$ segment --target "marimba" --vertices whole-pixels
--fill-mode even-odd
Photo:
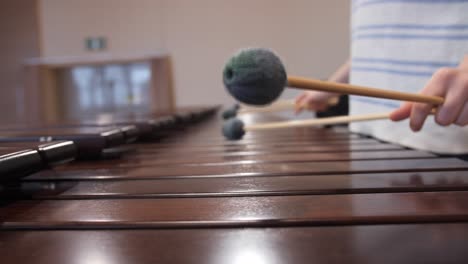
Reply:
[[[467,263],[468,257],[468,163],[461,160],[408,149],[349,132],[346,128],[319,129],[315,128],[254,132],[235,142],[224,141],[220,133],[220,119],[207,109],[160,122],[123,122],[112,127],[92,129],[88,127],[88,134],[68,131],[60,136],[60,131],[41,135],[60,142],[38,143],[13,143],[18,136],[31,139],[39,135],[36,131],[0,131],[2,157],[20,157],[24,151],[29,158],[24,166],[11,166],[11,159],[1,157],[0,165],[10,164],[2,173],[0,213],[0,263],[349,263]],[[126,148],[121,155],[106,156],[106,150],[120,145],[104,138],[116,133]],[[121,126],[132,126],[145,132],[146,140],[128,140]],[[100,138],[101,153],[92,145],[69,141],[78,135],[78,139]],[[67,162],[74,152],[82,154],[79,161]],[[91,149],[96,160],[86,160],[85,154]],[[204,121],[191,122],[193,118]]]

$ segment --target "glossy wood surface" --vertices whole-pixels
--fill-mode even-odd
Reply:
[[[458,159],[412,150],[348,132],[345,128],[281,130],[248,134],[242,141],[225,141],[219,133],[221,123],[215,117],[206,122],[161,131],[156,141],[141,141],[128,145],[135,150],[119,158],[94,161],[77,161],[33,174],[18,181],[0,187],[0,251],[3,263],[35,262],[40,263],[337,263],[466,263],[468,258],[466,247],[468,232],[468,163]],[[191,115],[187,115],[182,122],[190,122]]]
[[[314,227],[276,228],[208,229],[134,230],[90,230],[72,231],[66,230],[44,231],[14,231],[0,232],[0,253],[3,263],[27,263],[34,259],[34,263],[40,264],[61,263],[112,263],[116,264],[133,263],[224,263],[228,264],[249,263],[261,264],[267,263],[401,263],[423,264],[432,263],[465,263],[468,256],[466,248],[468,241],[468,225],[464,223],[452,224],[423,224],[342,226]]]
[[[216,166],[267,163],[277,163],[282,162],[286,163],[297,162],[324,161],[338,161],[361,160],[411,159],[436,158],[435,156],[429,153],[417,151],[413,151],[401,149],[389,150],[364,151],[342,152],[327,152],[305,153],[288,153],[287,155],[274,152],[273,151],[268,154],[250,157],[240,155],[236,156],[225,156],[221,155],[215,156],[204,156],[196,155],[195,157],[186,155],[181,155],[173,157],[162,157],[159,155],[151,155],[141,154],[137,148],[136,151],[124,159],[118,160],[102,160],[91,164],[89,163],[85,164],[81,163],[71,164],[67,168],[77,167],[82,168],[97,166],[104,167],[112,166],[119,167],[152,166],[152,165],[165,166],[171,165],[198,166]]]
[[[153,149],[145,148],[141,150],[141,154],[157,154],[160,156],[178,156],[182,154],[202,156],[248,156],[265,154],[273,151],[280,154],[287,153],[310,153],[341,152],[360,151],[383,150],[388,150],[401,149],[401,147],[388,144],[374,143],[376,144],[352,144],[338,145],[304,146],[282,147],[260,148],[238,148],[214,149],[195,149],[185,148],[166,150],[161,151],[160,149],[155,148]]]
[[[64,228],[68,229],[111,228],[154,228],[197,227],[221,227],[226,226],[241,227],[256,226],[263,227],[309,225],[380,224],[386,223],[447,222],[468,221],[468,192],[458,192],[370,194],[299,196],[274,196],[240,197],[149,199],[111,199],[89,200],[64,200],[22,201],[11,204],[5,203],[0,213],[1,229],[37,229]]]
[[[242,177],[187,178],[140,180],[105,180],[95,179],[75,181],[71,180],[64,180],[59,178],[55,181],[24,181],[4,187],[0,192],[0,196],[5,198],[12,197],[21,197],[27,199],[88,199],[111,198],[163,198],[206,197],[238,197],[284,195],[342,194],[357,193],[377,193],[434,191],[449,191],[466,190],[468,183],[468,174],[460,171],[442,171],[438,172],[425,172],[383,173],[325,175],[301,176]]]
[[[83,179],[145,179],[170,178],[175,177],[187,178],[198,177],[240,177],[263,176],[268,177],[272,176],[291,175],[315,175],[336,174],[359,173],[375,173],[392,171],[396,172],[413,171],[456,170],[468,170],[468,163],[452,158],[442,158],[440,159],[427,159],[363,160],[344,162],[308,162],[276,164],[250,164],[215,166],[164,166],[166,167],[156,166],[135,167],[127,168],[112,168],[100,169],[94,168],[82,169],[71,167],[66,167],[58,168],[53,174],[42,172],[30,176],[28,179],[41,180],[72,179],[70,180]]]

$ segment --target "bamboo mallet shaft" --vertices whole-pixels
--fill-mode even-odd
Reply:
[[[248,125],[244,127],[244,131],[266,130],[271,129],[282,128],[301,127],[314,126],[325,125],[342,124],[354,122],[367,121],[389,119],[391,112],[387,112],[385,113],[377,113],[367,114],[348,116],[339,116],[335,117],[314,119],[304,120],[298,120],[278,122],[264,123],[253,125]],[[433,108],[430,114],[435,114],[437,109]]]
[[[414,102],[427,103],[435,105],[443,104],[444,100],[442,97],[417,94],[411,93],[392,91],[360,86],[338,83],[329,82],[293,76],[288,76],[288,87],[319,91],[323,91],[341,94],[348,94],[390,99]]]
[[[244,128],[245,131],[253,131],[274,129],[285,128],[298,127],[317,126],[324,125],[341,124],[354,122],[375,120],[388,119],[390,115],[390,111],[386,113],[366,114],[361,115],[347,116],[342,116],[326,118],[315,119],[307,120],[298,120],[281,122],[261,123],[263,124],[246,125]]]

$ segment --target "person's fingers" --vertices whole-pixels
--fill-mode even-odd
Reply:
[[[450,68],[442,68],[437,71],[432,77],[426,86],[422,89],[421,94],[440,96],[444,97],[447,89],[452,81],[453,77],[457,74],[457,70]],[[410,126],[413,131],[417,132],[422,128],[427,117],[431,112],[433,105],[429,104],[419,103],[414,103],[411,110],[410,119]]]
[[[297,97],[295,101],[295,113],[297,114],[306,109],[312,111],[323,111],[327,110],[330,106],[329,102],[331,97],[335,96],[334,94],[325,92],[317,92],[313,91],[311,92],[306,92]]]
[[[301,109],[306,109],[312,111],[322,111],[324,108],[323,104],[319,101],[315,101],[315,99],[313,98],[311,98],[305,102],[301,107],[303,108]]]
[[[326,99],[327,101],[327,105],[331,107],[334,106],[338,105],[340,102],[340,96],[336,95],[335,96],[331,96],[331,97]]]
[[[462,110],[468,98],[468,74],[459,73],[456,79],[444,85],[450,86],[446,88],[448,92],[447,92],[444,103],[440,106],[435,118],[437,123],[442,126],[447,126],[453,123],[457,120],[459,114]]]
[[[294,108],[295,114],[299,114],[303,109],[304,102],[307,96],[307,93],[302,93],[302,94],[298,96],[295,100],[295,104]]]
[[[466,102],[456,121],[455,122],[456,125],[460,126],[464,126],[468,125],[468,103]]]
[[[295,113],[298,114],[303,111],[306,110],[310,110],[314,111],[317,110],[317,106],[312,95],[306,95],[299,101],[296,102],[295,107]]]
[[[319,101],[321,102],[316,102],[313,106],[313,107],[315,110],[316,111],[324,111],[328,109],[329,107],[328,102]]]
[[[457,118],[454,123],[459,126],[464,126],[468,125],[468,95],[466,94],[465,95],[465,101],[461,110]],[[465,55],[463,59],[459,65],[459,70],[465,74],[465,76],[468,72],[468,55]],[[468,93],[468,87],[464,87],[464,89],[465,93]]]
[[[303,107],[297,104],[296,104],[294,108],[294,112],[296,115],[301,113],[303,111]]]
[[[297,107],[301,105],[304,100],[304,98],[308,95],[304,93],[302,93],[302,94],[297,97],[296,96],[295,102],[295,106]]]
[[[321,101],[317,94],[313,93],[304,93],[304,96],[301,96],[296,102],[295,109],[296,115],[304,110],[319,111],[323,108]]]
[[[304,98],[308,95],[305,93],[304,93],[300,94],[300,95],[296,97],[295,102],[297,104],[302,101],[304,100]]]
[[[460,63],[458,67],[461,70],[466,72],[467,70],[468,72],[468,54],[466,55],[465,55],[463,59]]]
[[[432,105],[417,103],[415,103],[412,107],[411,113],[410,116],[410,128],[415,132],[420,131],[422,128],[428,115],[430,114],[432,109]]]
[[[406,119],[410,116],[412,107],[413,104],[410,102],[406,102],[399,108],[393,111],[390,115],[390,119],[393,121],[400,121]]]

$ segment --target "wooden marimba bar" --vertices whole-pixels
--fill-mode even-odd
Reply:
[[[216,116],[202,122],[171,129],[170,133],[163,129],[147,132],[157,134],[156,139],[129,143],[133,150],[126,154],[98,160],[81,160],[50,167],[42,166],[40,171],[16,180],[4,182],[0,194],[3,200],[0,210],[0,263],[287,263],[467,263],[468,253],[468,163],[458,159],[438,157],[429,153],[412,150],[348,132],[345,128],[321,129],[311,128],[250,133],[242,141],[230,142],[223,139],[220,132],[220,122]],[[67,147],[70,154],[70,141],[65,141]],[[75,144],[79,152],[84,145]],[[41,153],[42,163],[47,155]]]

